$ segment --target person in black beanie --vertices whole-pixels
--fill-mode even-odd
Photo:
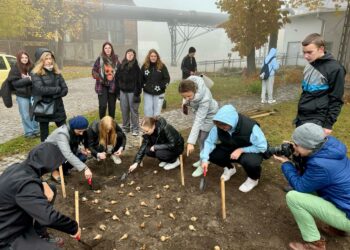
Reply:
[[[81,116],[76,116],[69,120],[68,124],[63,125],[52,132],[46,140],[48,142],[50,142],[58,146],[65,157],[67,161],[62,165],[64,174],[68,174],[70,169],[74,168],[80,171],[84,170],[85,178],[88,179],[92,177],[92,173],[88,167],[84,162],[87,160],[87,156],[92,153],[88,149],[88,144],[87,135],[86,131],[88,127],[88,121],[85,117]],[[52,179],[60,184],[61,182],[58,171],[52,172]]]
[[[185,56],[182,61],[181,65],[182,75],[182,79],[185,79],[192,75],[195,75],[197,71],[197,65],[195,57],[196,50],[194,47],[190,47],[189,50],[188,55]]]

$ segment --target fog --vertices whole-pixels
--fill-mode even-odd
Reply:
[[[139,60],[142,61],[150,48],[154,48],[158,50],[162,58],[166,63],[170,63],[171,59],[171,45],[170,34],[167,23],[162,22],[138,21],[138,44]],[[196,48],[197,52],[196,55],[197,61],[205,60],[222,59],[227,58],[227,55],[233,46],[231,42],[227,37],[223,29],[215,29],[215,30],[188,41],[187,46],[185,46],[183,53],[177,56],[179,57],[178,64],[181,63],[182,58],[187,54],[188,48],[192,46]],[[166,9],[181,10],[202,12],[221,13],[215,4],[215,0],[168,0],[164,1],[154,0],[134,0],[135,5],[142,7],[148,7]],[[200,29],[196,32],[202,32],[204,29]]]

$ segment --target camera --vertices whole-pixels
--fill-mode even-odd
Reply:
[[[272,147],[269,146],[264,155],[265,155],[265,158],[269,158],[273,155],[289,157],[293,154],[294,150],[294,148],[292,144],[290,143],[284,143],[278,146]]]

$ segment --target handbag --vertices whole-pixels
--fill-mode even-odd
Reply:
[[[34,108],[33,113],[36,116],[49,116],[54,114],[55,101],[54,100],[50,102],[45,102],[41,100],[36,103]]]
[[[50,116],[54,114],[55,108],[55,100],[53,100],[46,102],[40,98],[41,99],[37,100],[34,104],[33,113],[34,116]],[[41,76],[40,77],[40,78],[44,86],[45,86],[45,82]],[[56,77],[54,77],[54,82],[56,79]]]

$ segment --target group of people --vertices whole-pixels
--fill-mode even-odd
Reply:
[[[92,178],[92,173],[85,163],[87,156],[91,155],[100,161],[110,155],[114,162],[119,165],[126,143],[126,132],[143,132],[142,142],[128,171],[134,171],[146,155],[159,159],[159,167],[170,170],[179,166],[179,156],[185,151],[188,155],[194,152],[195,144],[199,144],[199,160],[192,165],[196,168],[192,175],[198,177],[208,170],[209,165],[214,164],[223,168],[222,178],[227,182],[236,172],[235,163],[240,163],[247,175],[247,179],[238,189],[243,192],[249,192],[258,185],[262,170],[261,166],[265,153],[268,149],[268,142],[259,124],[254,120],[241,114],[231,104],[219,107],[201,76],[197,76],[194,55],[195,49],[191,47],[187,56],[183,59],[182,67],[191,66],[182,71],[184,78],[178,86],[178,92],[183,97],[182,108],[185,115],[190,108],[195,115],[191,131],[188,137],[186,151],[184,140],[180,132],[159,115],[161,102],[170,77],[156,50],[150,51],[143,66],[139,69],[135,51],[131,49],[126,51],[125,58],[120,64],[110,43],[105,43],[100,57],[96,60],[93,70],[99,101],[99,111],[100,119],[89,124],[86,118],[82,116],[73,117],[65,124],[66,115],[59,115],[63,120],[58,119],[54,120],[59,127],[48,136],[41,138],[43,142],[32,150],[24,162],[10,166],[0,177],[0,242],[0,249],[20,249],[24,246],[51,249],[62,245],[62,239],[48,235],[44,225],[67,233],[75,237],[80,237],[80,229],[75,221],[55,211],[52,205],[55,197],[55,187],[41,181],[40,177],[46,173],[52,173],[53,180],[61,182],[54,173],[61,164],[65,173],[69,175],[69,169],[74,168],[83,171],[87,179]],[[350,232],[350,163],[345,145],[330,134],[341,110],[345,76],[345,69],[326,51],[323,38],[318,34],[309,34],[302,43],[304,56],[308,63],[304,71],[304,76],[295,124],[296,128],[289,143],[293,149],[293,157],[273,156],[282,163],[282,171],[291,187],[286,196],[287,204],[293,215],[302,234],[303,242],[290,242],[289,247],[296,250],[311,249],[326,249],[326,243],[319,232],[315,218],[330,226],[319,228],[326,233],[345,236],[345,232]],[[50,95],[57,103],[57,107],[63,107],[62,97],[67,94],[67,86],[55,66],[53,54],[42,50],[38,55],[42,62],[34,67],[35,74],[28,75],[30,67],[16,80],[24,83],[33,78],[32,95],[41,93],[44,99]],[[137,109],[142,89],[144,93],[145,115],[139,126],[138,119],[131,118],[131,124],[127,121],[130,116],[123,114],[123,126],[119,126],[114,118],[116,98],[120,98],[121,108],[138,117]],[[40,131],[45,131],[48,124],[47,120],[39,119]],[[18,60],[26,62],[25,55]],[[108,105],[109,115],[105,116]]]

